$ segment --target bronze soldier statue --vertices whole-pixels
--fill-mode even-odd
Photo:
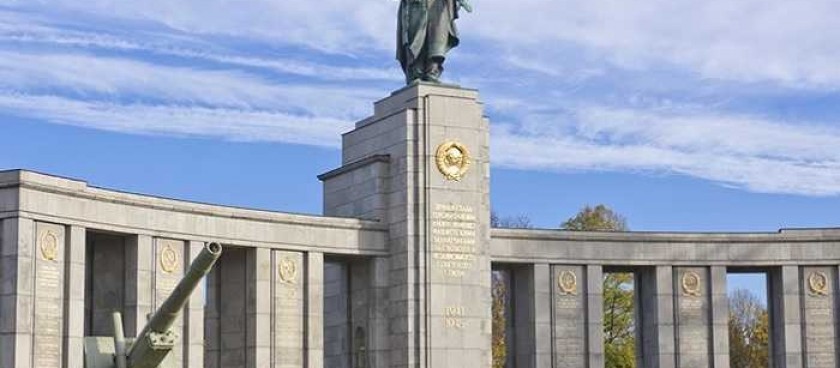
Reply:
[[[468,0],[400,0],[397,36],[397,57],[405,74],[407,84],[423,81],[439,83],[447,52],[458,45],[459,39],[455,23],[461,8],[469,12],[473,10]]]

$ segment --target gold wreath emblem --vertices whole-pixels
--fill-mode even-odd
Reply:
[[[685,296],[701,296],[701,282],[700,277],[697,273],[692,271],[688,271],[683,274],[682,281],[682,288]]]
[[[808,278],[808,282],[809,288],[812,294],[818,296],[827,296],[829,291],[828,278],[825,273],[821,272],[812,272]]]
[[[447,180],[456,181],[460,181],[468,170],[471,164],[471,157],[469,151],[463,144],[453,141],[447,141],[438,146],[436,153],[436,163],[439,170]]]
[[[296,284],[297,282],[298,273],[297,264],[294,259],[290,258],[282,258],[279,263],[278,270],[278,274],[279,278],[282,283],[291,284]]]
[[[166,244],[163,248],[160,253],[160,265],[162,270],[167,273],[172,273],[177,269],[179,257],[177,252],[173,248],[170,244]]]
[[[44,260],[53,261],[57,259],[58,253],[58,237],[52,230],[48,230],[42,235],[40,245],[41,255]]]
[[[578,295],[577,284],[577,277],[575,273],[569,270],[565,270],[560,273],[557,278],[557,284],[561,295]]]

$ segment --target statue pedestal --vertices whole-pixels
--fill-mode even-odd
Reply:
[[[375,103],[375,115],[358,123],[354,130],[343,135],[342,167],[320,176],[324,183],[324,209],[326,215],[360,217],[379,220],[389,225],[390,234],[390,256],[372,262],[371,287],[370,313],[363,323],[369,332],[367,350],[371,367],[489,367],[491,363],[490,277],[489,240],[489,125],[483,114],[477,91],[451,86],[420,83],[408,86]],[[354,329],[359,321],[354,315]]]

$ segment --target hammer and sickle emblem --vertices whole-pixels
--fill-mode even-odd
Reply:
[[[682,286],[684,294],[688,296],[701,296],[701,282],[700,277],[697,273],[692,271],[689,271],[683,274],[682,281]]]
[[[294,259],[290,258],[283,258],[279,261],[278,272],[279,278],[281,282],[288,284],[296,284],[297,280],[297,265]]]
[[[827,296],[829,291],[828,278],[825,273],[821,272],[813,272],[809,275],[808,280],[809,288],[812,294],[816,296]]]
[[[436,164],[438,169],[448,181],[459,181],[462,179],[469,168],[472,160],[469,152],[465,145],[454,141],[448,141],[439,145],[436,151]]]
[[[560,273],[557,278],[557,284],[559,288],[561,295],[577,295],[578,291],[577,288],[577,277],[575,273],[569,270],[565,270]]]
[[[179,258],[177,253],[170,244],[166,244],[163,248],[160,253],[160,263],[161,269],[165,272],[170,273],[174,272],[177,268]]]
[[[53,261],[57,259],[58,255],[58,238],[56,234],[51,230],[47,230],[41,238],[40,247],[41,255],[44,260]]]

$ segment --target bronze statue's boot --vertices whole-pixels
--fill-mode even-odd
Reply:
[[[425,74],[423,70],[417,66],[413,66],[407,71],[406,76],[406,83],[409,85],[418,83],[425,79]]]
[[[440,77],[443,71],[443,60],[436,58],[429,62],[423,79],[430,82],[435,83],[440,83]]]

